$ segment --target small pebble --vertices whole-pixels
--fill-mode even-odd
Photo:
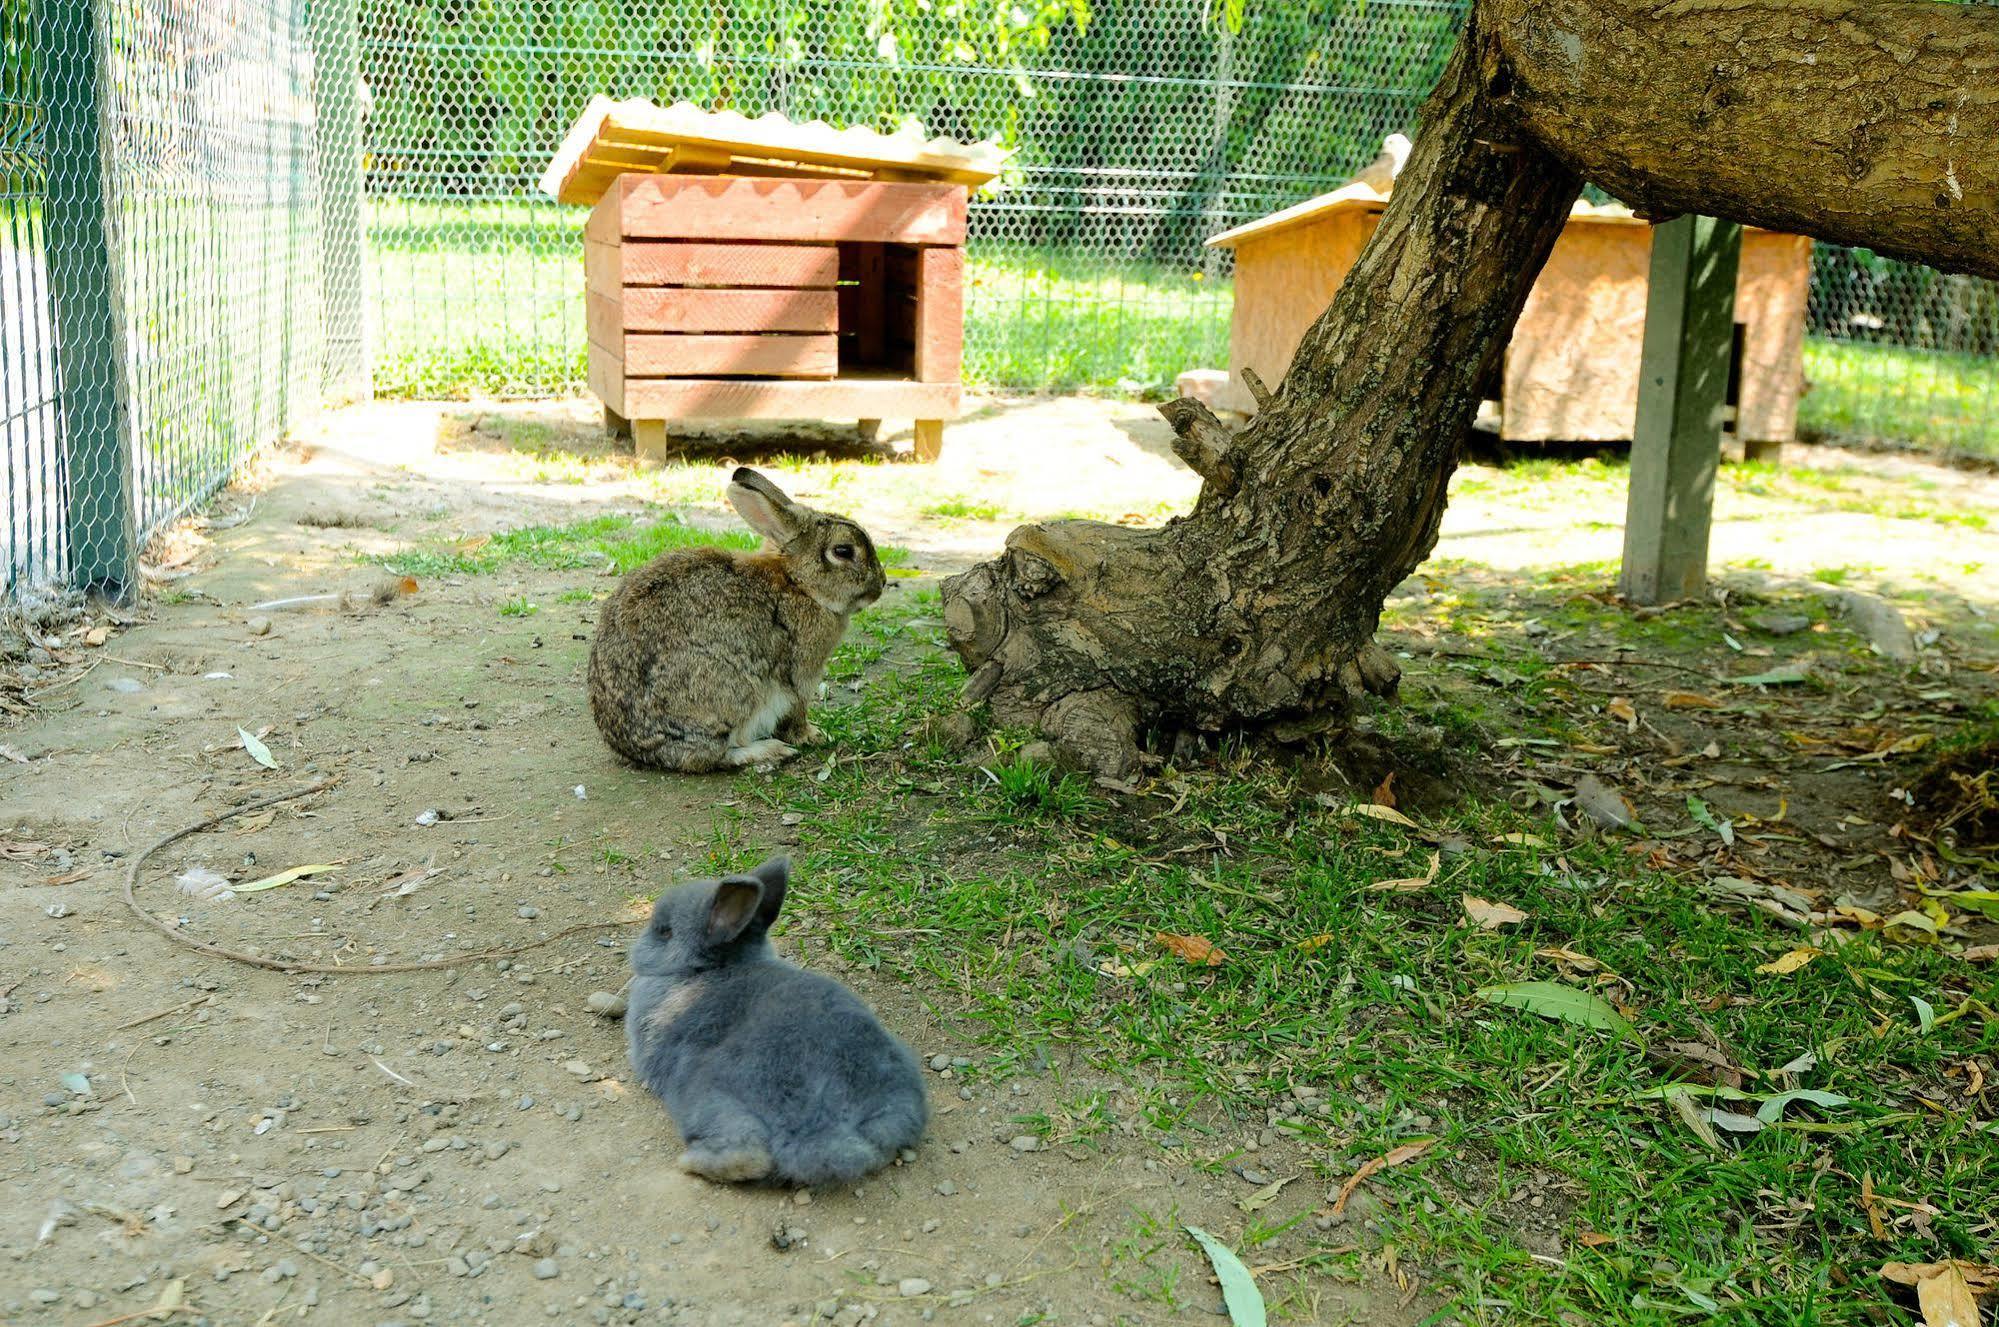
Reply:
[[[932,1056],[928,1062],[931,1070],[941,1072],[951,1067],[951,1056],[939,1053]]]
[[[246,626],[250,635],[260,637],[269,635],[272,629],[272,620],[265,616],[254,616],[247,621]]]
[[[1021,1135],[1013,1138],[1009,1145],[1016,1153],[1027,1153],[1040,1149],[1040,1140],[1034,1135]]]
[[[627,1007],[627,1001],[624,996],[605,991],[596,991],[587,996],[585,1004],[589,1012],[602,1018],[618,1018],[623,1016]]]
[[[536,1280],[548,1280],[555,1279],[559,1274],[559,1266],[553,1258],[544,1258],[537,1261],[533,1266],[532,1273]]]
[[[898,1284],[898,1291],[901,1297],[908,1298],[918,1297],[929,1293],[931,1289],[931,1283],[925,1279],[917,1277],[903,1278]]]

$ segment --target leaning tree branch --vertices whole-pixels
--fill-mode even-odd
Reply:
[[[1696,212],[1851,245],[1952,270],[1999,278],[1999,7],[1916,0],[1484,0],[1480,12],[1494,39],[1484,63],[1496,110],[1520,133],[1642,214],[1654,218]]]
[[[1002,556],[944,584],[947,634],[999,722],[1039,728],[1070,761],[1120,776],[1139,767],[1141,730],[1239,730],[1297,738],[1338,724],[1360,696],[1392,692],[1399,669],[1373,641],[1385,595],[1433,549],[1451,472],[1488,378],[1587,174],[1647,216],[1696,211],[1813,234],[1945,266],[1999,277],[1999,10],[1924,0],[1479,0],[1443,77],[1423,108],[1422,127],[1374,235],[1327,310],[1302,339],[1280,391],[1257,393],[1259,413],[1237,434],[1192,400],[1166,406],[1179,453],[1205,480],[1194,512],[1153,531],[1071,521],[1015,529]]]
[[[1206,482],[1192,514],[1153,531],[1070,520],[1015,529],[1003,555],[945,583],[945,620],[950,639],[1000,722],[1038,728],[1069,761],[1120,776],[1138,767],[1140,730],[1252,730],[1292,739],[1337,725],[1361,696],[1393,693],[1400,669],[1372,640],[1385,594],[1431,550],[1442,513],[1445,483],[1488,376],[1580,188],[1577,178],[1545,152],[1500,145],[1478,59],[1487,46],[1475,20],[1423,113],[1424,124],[1375,236],[1328,311],[1306,337],[1282,391],[1260,394],[1257,417],[1233,435],[1200,403],[1182,399],[1163,408],[1176,433],[1175,450]]]

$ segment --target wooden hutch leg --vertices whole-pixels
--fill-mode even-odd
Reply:
[[[941,457],[944,422],[940,420],[916,420],[914,427],[914,456],[917,461],[927,463],[935,462]]]
[[[603,420],[606,431],[613,438],[620,439],[632,437],[632,426],[631,422],[608,406],[603,406]]]
[[[634,441],[635,456],[640,465],[652,467],[662,465],[666,462],[669,441],[666,422],[662,420],[632,420],[630,424]]]
[[[857,422],[857,432],[862,442],[871,444],[877,441],[882,423],[881,419],[862,419]]]

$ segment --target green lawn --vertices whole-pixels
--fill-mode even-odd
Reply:
[[[1727,850],[1705,802],[1649,831],[1684,850],[1672,869],[1623,840],[1582,833],[1484,794],[1402,825],[1352,811],[1353,791],[1322,791],[1256,757],[1166,766],[1132,799],[1020,759],[1018,737],[998,731],[964,756],[922,738],[928,718],[953,708],[963,673],[942,653],[934,591],[863,613],[828,675],[848,701],[814,709],[831,744],[774,777],[738,783],[745,807],[716,825],[711,867],[735,870],[758,851],[748,807],[799,821],[794,940],[910,985],[984,1045],[970,1076],[1053,1075],[1063,1104],[1016,1120],[1053,1146],[1090,1149],[1142,1139],[1232,1185],[1231,1167],[1263,1164],[1241,1141],[1266,1128],[1295,1147],[1296,1192],[1218,1233],[1250,1261],[1288,1268],[1259,1278],[1279,1321],[1313,1321],[1311,1273],[1365,1277],[1371,1248],[1390,1246],[1457,1322],[1655,1325],[1703,1320],[1753,1327],[1908,1324],[1906,1305],[1876,1273],[1883,1261],[1989,1256],[1999,1198],[1999,1138],[1987,1112],[1947,1104],[1968,1063],[1999,1047],[1996,983],[1929,935],[1886,928],[1807,938],[1738,903],[1694,860]],[[1501,725],[1418,680],[1382,730],[1404,748],[1485,763]],[[1106,1249],[1104,1275],[1168,1313],[1202,1297],[1173,1282],[1167,1236]],[[1524,981],[1598,995],[1616,1027],[1604,1030],[1493,1003],[1480,992]],[[1311,1224],[1328,1195],[1365,1164],[1414,1146],[1420,1155],[1375,1177],[1348,1224]],[[1518,910],[1519,921],[1488,930],[1467,917],[1467,894]],[[1215,966],[1189,962],[1158,941],[1163,934],[1219,945]],[[1732,1090],[1698,1060],[1705,1044],[1742,1067]],[[1788,826],[1744,826],[1753,859]]]
[[[1800,430],[1834,440],[1909,443],[1943,452],[1999,461],[1999,358],[1914,350],[1809,338],[1805,348],[1805,374],[1810,386],[1800,405]]]
[[[375,200],[369,218],[374,260],[369,292],[375,342],[377,392],[390,397],[538,396],[579,391],[584,377],[583,295],[579,256],[582,212],[529,203],[464,205]],[[1193,269],[973,244],[968,270],[965,379],[975,386],[1001,389],[1165,392],[1184,369],[1226,365],[1231,290],[1227,279],[1211,280]],[[1811,339],[1804,369],[1812,385],[1801,406],[1800,428],[1811,436],[1913,445],[1939,452],[1999,459],[1999,360]]]

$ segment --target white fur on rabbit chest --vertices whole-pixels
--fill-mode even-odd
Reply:
[[[797,703],[790,689],[774,683],[768,687],[754,711],[731,731],[728,744],[734,748],[747,747],[772,735],[778,726],[791,712]]]

